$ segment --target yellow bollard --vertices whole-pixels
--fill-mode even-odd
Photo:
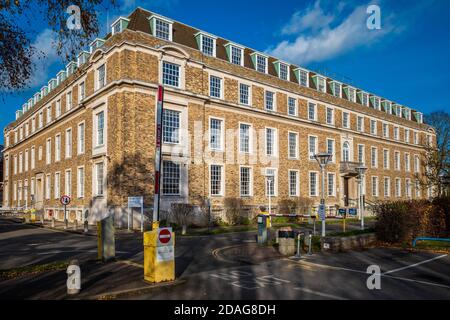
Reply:
[[[175,242],[175,234],[173,233],[171,228],[158,228],[144,233],[143,237],[144,253],[144,280],[153,283],[157,283],[171,281],[175,281],[175,254],[174,250]]]
[[[102,234],[102,225],[101,221],[97,221],[97,231],[98,249],[98,260],[102,260],[103,258],[103,251]]]

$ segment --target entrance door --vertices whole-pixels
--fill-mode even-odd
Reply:
[[[343,184],[344,190],[344,206],[347,207],[349,206],[349,178],[344,177],[344,186]]]
[[[36,192],[35,199],[35,208],[38,210],[43,208],[43,200],[44,184],[43,186],[44,181],[43,177],[37,177],[36,179],[36,183],[35,194]]]

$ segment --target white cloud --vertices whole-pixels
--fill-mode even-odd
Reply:
[[[313,7],[308,9],[305,14],[301,15],[298,13],[294,14],[289,24],[282,29],[283,34],[297,35],[293,41],[283,40],[275,46],[265,50],[272,55],[285,60],[301,64],[324,61],[335,57],[358,47],[370,46],[388,34],[396,30],[390,22],[392,17],[382,17],[382,30],[369,30],[366,26],[366,21],[369,16],[366,11],[368,5],[361,5],[355,8],[347,16],[338,18],[338,17],[326,13],[321,6],[320,1],[316,1]],[[331,8],[331,10],[341,10],[345,7],[340,2],[335,8]]]
[[[55,44],[56,36],[52,30],[48,29],[44,29],[36,38],[32,45],[35,48],[36,52],[33,57],[32,62],[34,66],[33,74],[29,81],[29,85],[32,87],[40,86],[44,86],[47,82],[52,76],[49,75],[49,68],[59,59],[56,51]]]
[[[334,21],[335,17],[333,14],[326,14],[322,8],[320,1],[316,1],[313,6],[311,6],[303,13],[299,11],[295,13],[291,18],[290,22],[283,28],[281,33],[284,35],[288,35],[295,34],[299,32],[308,30],[315,31],[322,28],[330,25]]]

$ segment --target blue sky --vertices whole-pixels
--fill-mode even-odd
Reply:
[[[200,0],[156,0],[152,1],[118,0],[119,4],[117,9],[102,10],[100,15],[102,30],[100,37],[104,36],[110,23],[120,15],[128,15],[135,7],[139,6],[260,51],[269,53],[286,61],[301,65],[309,69],[322,71],[333,77],[406,106],[428,113],[439,110],[450,112],[450,0],[376,0],[372,1],[354,0],[295,0],[232,0],[219,2]],[[35,46],[48,55],[39,63],[29,89],[6,96],[0,103],[0,126],[3,128],[14,119],[15,111],[61,69],[63,62],[55,54],[50,40],[52,36],[46,24],[39,22],[33,26],[31,35]],[[377,4],[381,9],[381,30],[368,30],[366,26],[366,8],[371,4]]]

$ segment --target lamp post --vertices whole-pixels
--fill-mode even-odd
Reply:
[[[322,177],[322,188],[320,204],[319,209],[319,215],[321,216],[322,224],[322,237],[325,237],[326,233],[325,226],[325,219],[326,221],[325,214],[325,169],[327,165],[331,160],[332,158],[332,154],[326,153],[319,153],[314,155],[314,157],[318,163],[321,171]]]
[[[361,230],[364,230],[364,208],[362,190],[362,184],[364,177],[365,172],[367,171],[367,166],[366,168],[362,162],[357,168],[356,166],[356,170],[358,174],[357,183],[358,181],[358,191],[359,195],[358,200],[358,209],[360,213],[361,221]]]
[[[268,210],[269,216],[271,213],[271,202],[272,190],[274,183],[274,175],[272,174],[266,174],[267,183],[268,187],[268,199],[269,203]]]

